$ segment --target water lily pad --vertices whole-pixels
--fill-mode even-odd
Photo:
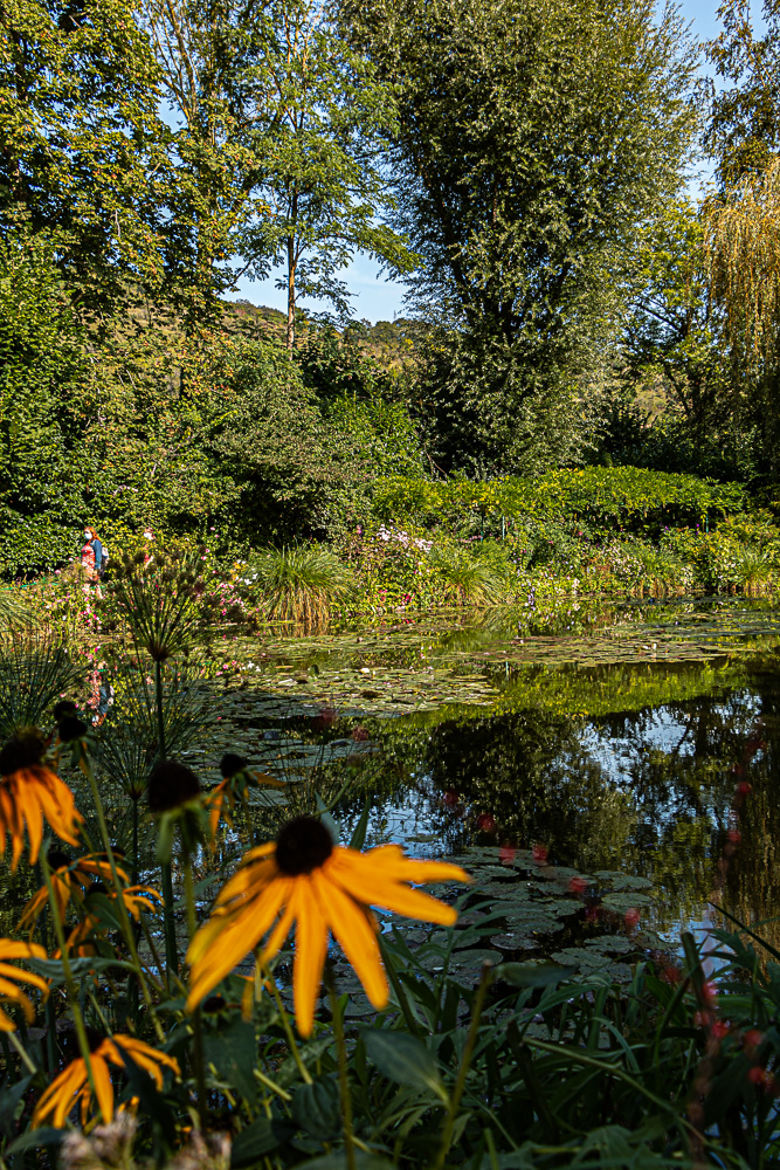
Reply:
[[[649,900],[646,895],[638,892],[617,892],[605,894],[602,898],[601,905],[606,909],[622,915],[643,906],[647,905]]]

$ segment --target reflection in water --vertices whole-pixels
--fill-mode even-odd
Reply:
[[[362,807],[361,793],[372,795],[374,808],[370,828],[375,841],[391,836],[423,854],[455,853],[468,844],[547,845],[551,861],[585,870],[620,869],[652,880],[656,925],[668,938],[704,920],[710,900],[745,922],[754,924],[780,914],[780,774],[778,766],[780,680],[775,669],[753,669],[736,690],[644,708],[620,710],[621,694],[616,693],[613,713],[589,718],[560,715],[538,708],[493,715],[473,714],[378,721],[370,729],[378,750],[354,764],[355,782],[351,799],[340,806],[347,822],[356,818]],[[780,928],[777,922],[761,931],[777,944]]]

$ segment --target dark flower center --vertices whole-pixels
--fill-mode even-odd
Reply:
[[[165,760],[155,765],[150,775],[147,794],[149,810],[153,813],[162,813],[179,807],[194,799],[200,791],[199,780],[189,768],[173,760]]]
[[[202,1013],[211,1014],[216,1013],[224,1009],[226,1005],[226,1001],[223,996],[217,994],[207,997],[203,1002],[201,1006]]]
[[[49,848],[47,855],[47,860],[50,868],[53,870],[69,866],[71,859],[67,852],[61,849],[55,848]]]
[[[0,775],[6,776],[18,771],[31,767],[40,763],[44,750],[43,741],[37,732],[29,732],[16,735],[8,741],[0,751]]]
[[[54,706],[54,719],[58,722],[68,715],[75,715],[77,711],[76,703],[71,700],[61,700]]]
[[[289,822],[282,828],[277,837],[275,856],[278,868],[284,875],[292,877],[310,873],[323,864],[332,853],[333,843],[328,831],[321,821],[313,817],[301,816]]]
[[[247,765],[247,759],[234,753],[225,753],[222,758],[219,765],[221,775],[226,779],[230,779],[239,772]]]
[[[61,718],[58,724],[58,732],[61,742],[68,743],[83,737],[88,732],[87,724],[76,716],[71,714],[67,714]]]

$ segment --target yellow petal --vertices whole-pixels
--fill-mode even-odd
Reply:
[[[383,873],[391,880],[417,884],[445,881],[468,883],[472,880],[467,872],[453,863],[409,858],[405,856],[400,846],[390,844],[376,847],[362,856],[375,874]],[[351,852],[340,848],[338,852]]]
[[[191,968],[191,986],[187,1001],[187,1010],[192,1010],[257,944],[274,919],[288,893],[290,885],[289,879],[279,879],[267,889],[262,899],[255,900],[226,918],[212,918],[194,936],[186,956]]]
[[[311,876],[323,905],[327,907],[328,920],[332,931],[361,982],[372,1005],[380,1010],[386,1006],[389,998],[387,980],[381,960],[374,924],[364,906],[353,899],[333,882],[329,882],[322,872],[315,871]]]
[[[422,892],[373,872],[369,864],[370,854],[362,855],[341,850],[337,855],[335,850],[322,869],[332,881],[367,905],[382,907],[411,918],[452,926],[457,919],[457,913],[454,908]]]
[[[91,1063],[95,1093],[100,1111],[106,1124],[111,1121],[113,1114],[114,1094],[107,1062],[97,1053],[93,1053],[91,1057]]]
[[[321,981],[323,967],[327,952],[327,926],[323,911],[309,878],[302,876],[295,878],[294,904],[293,910],[297,919],[296,944],[293,977],[293,997],[297,1026],[302,1036],[307,1036],[312,1032],[316,997]]]

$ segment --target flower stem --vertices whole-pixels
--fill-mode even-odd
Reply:
[[[196,1106],[201,1132],[204,1128],[205,1114],[207,1103],[207,1097],[205,1080],[202,1023],[200,1005],[192,1013],[193,1043],[193,1060],[196,1084]],[[183,860],[183,870],[188,931],[190,941],[197,930],[196,911],[191,858],[186,854]]]
[[[329,963],[326,963],[325,976],[329,994],[338,1059],[340,1101],[343,1127],[346,1159],[348,1170],[356,1170],[352,1107],[347,1068],[347,1056],[341,1011],[337,996],[334,977]]]
[[[118,875],[115,857],[108,832],[103,806],[93,769],[89,757],[85,751],[82,761],[82,769],[85,773],[89,782],[97,815],[101,838],[109,863],[115,888],[118,914],[123,934],[136,969],[144,1000],[149,1011],[159,1043],[165,1042],[165,1034],[155,1012],[154,1005],[137,948],[135,934],[123,899],[123,888]]]
[[[306,1084],[312,1084],[313,1080],[302,1060],[300,1053],[290,1022],[289,1016],[285,1008],[272,973],[268,968],[264,966],[264,972],[268,979],[271,988],[290,1049],[300,1074]]]
[[[486,995],[493,977],[493,968],[488,964],[484,964],[481,977],[474,1000],[470,1025],[463,1051],[455,1085],[450,1096],[442,1131],[442,1138],[437,1157],[431,1170],[441,1170],[450,1148],[456,1119],[479,1030],[480,1023]]]
[[[12,1030],[5,1033],[19,1056],[28,1072],[35,1075],[38,1070],[26,1050],[17,1037],[15,1031]]]
[[[51,873],[46,854],[42,852],[40,856],[41,867],[47,889],[55,932],[60,951],[64,977],[67,986],[79,1050],[83,1059],[92,1095],[98,1100],[91,1061],[90,1047],[85,1025],[78,999],[78,992],[67,952],[64,930],[52,884]],[[106,1124],[112,1119],[104,1116],[101,1108],[101,1115]]]
[[[161,880],[163,899],[164,933],[167,966],[170,976],[177,977],[179,969],[174,916],[174,897],[171,865],[169,861],[161,862]],[[158,757],[160,761],[166,760],[167,751],[163,707],[163,687],[162,664],[158,657],[155,661],[155,703],[158,732]]]

